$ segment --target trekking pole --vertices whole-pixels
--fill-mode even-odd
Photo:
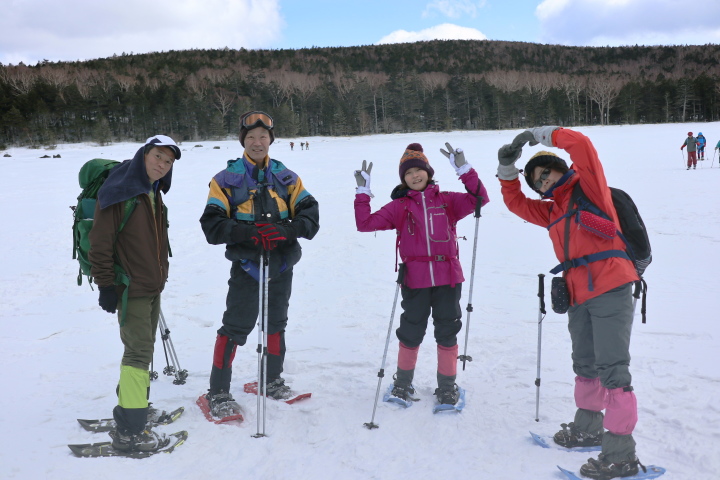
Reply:
[[[267,252],[263,250],[261,257],[261,267],[259,271],[258,287],[259,293],[258,345],[257,349],[258,355],[257,405],[257,433],[252,437],[257,438],[268,436],[265,433],[266,410],[267,362],[267,312],[268,300],[267,296],[268,290],[268,257]]]
[[[716,152],[717,154],[717,149],[714,149],[713,158],[711,165],[711,168],[713,168],[715,158]]]
[[[384,371],[393,323],[398,296],[402,280],[402,275],[404,271],[404,265],[401,264],[399,269],[396,289],[393,303],[385,346],[380,370],[377,375],[378,377],[378,382],[373,409],[371,421],[363,424],[366,428],[371,429],[379,428],[379,425],[374,423],[375,416],[381,387],[382,380],[384,376]]]
[[[473,310],[472,302],[472,298],[476,258],[478,234],[479,222],[480,217],[483,197],[477,196],[476,206],[474,214],[475,220],[475,229],[472,260],[468,302],[468,304],[466,308],[467,314],[465,330],[465,335],[464,350],[463,354],[457,357],[462,361],[462,369],[465,370],[466,362],[472,362],[472,357],[467,354],[468,341],[469,335],[470,317]]]
[[[538,274],[539,279],[538,292],[539,302],[538,325],[538,336],[537,359],[537,374],[535,382],[536,388],[536,412],[535,421],[539,423],[539,408],[541,376],[541,350],[542,328],[542,322],[546,313],[544,298],[544,274]]]
[[[170,362],[168,362],[167,372],[164,370],[165,375],[170,375],[174,374],[175,378],[172,384],[179,385],[185,384],[188,374],[187,370],[181,368],[173,343],[170,337],[170,331],[168,327],[162,310],[160,308],[160,319],[161,337],[163,341],[163,347],[165,351],[166,361],[167,363],[169,353]],[[169,366],[171,362],[173,366]]]
[[[687,161],[686,162],[685,155],[684,156],[683,151],[681,151],[681,157],[683,161],[683,165],[685,166],[689,166],[687,164],[689,161],[689,157]]]

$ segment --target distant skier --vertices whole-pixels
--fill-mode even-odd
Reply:
[[[372,163],[368,167],[364,160],[362,170],[356,171],[357,188],[354,204],[357,230],[361,232],[370,232],[393,229],[397,231],[402,272],[402,313],[396,334],[399,341],[398,366],[391,395],[405,402],[416,400],[412,383],[419,349],[427,329],[428,319],[432,313],[438,360],[436,397],[439,403],[453,405],[458,403],[460,392],[456,382],[458,348],[457,335],[462,326],[460,301],[463,276],[458,256],[456,223],[474,211],[478,196],[482,198],[483,205],[488,202],[488,195],[476,172],[466,161],[462,149],[455,150],[447,143],[448,152],[442,151],[450,160],[451,165],[469,193],[441,192],[433,179],[434,172],[420,144],[414,143],[409,145],[400,159],[399,174],[401,183],[391,192],[392,201],[371,214],[370,174]]]
[[[289,143],[291,150],[292,152],[294,148],[294,142],[289,142]]]
[[[697,161],[696,153],[697,147],[697,139],[693,136],[693,132],[688,132],[688,138],[686,138],[683,144],[680,148],[683,149],[687,146],[687,153],[688,157],[687,164],[687,171],[691,168],[696,169]]]
[[[569,297],[568,328],[571,337],[573,369],[576,375],[574,393],[577,409],[574,420],[554,435],[554,442],[569,448],[602,445],[602,452],[597,459],[590,458],[580,469],[581,474],[594,478],[608,479],[633,475],[640,470],[632,433],[637,421],[637,402],[631,383],[629,347],[633,320],[632,283],[640,279],[632,261],[615,252],[624,252],[625,245],[621,237],[602,237],[580,228],[575,215],[570,212],[577,186],[581,187],[584,196],[618,223],[617,215],[598,154],[589,138],[578,132],[565,128],[547,126],[528,130],[516,136],[512,143],[501,147],[498,152],[498,173],[504,201],[509,210],[527,222],[548,228],[555,254],[562,263],[567,288],[564,297]],[[543,199],[530,199],[523,194],[515,162],[521,157],[522,149],[526,142],[564,149],[574,162],[569,169],[565,161],[553,153],[542,150],[529,159],[524,170],[525,180],[533,191],[540,194]],[[594,226],[607,221],[599,217],[591,219]],[[556,288],[552,295],[554,302],[559,299]]]
[[[697,156],[700,161],[704,161],[705,157],[705,152],[706,140],[702,133],[703,132],[699,132],[697,138],[696,136],[697,144]]]

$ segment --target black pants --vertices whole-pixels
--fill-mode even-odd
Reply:
[[[460,301],[462,284],[456,284],[453,288],[449,285],[427,288],[411,289],[404,286],[401,288],[403,313],[400,318],[400,325],[396,332],[397,338],[406,346],[412,348],[419,346],[422,342],[426,332],[430,315],[432,314],[434,329],[434,334],[437,344],[446,347],[454,347],[457,343],[457,334],[462,328]]]
[[[210,383],[210,392],[228,391],[232,373],[232,361],[234,357],[235,347],[245,345],[248,336],[253,330],[258,321],[259,309],[259,283],[242,269],[240,262],[233,262],[226,301],[226,310],[223,315],[223,325],[218,331]],[[268,339],[268,364],[267,375],[270,380],[279,377],[283,370],[285,350],[285,330],[288,318],[287,316],[292,286],[293,269],[289,268],[281,274],[271,278],[268,283],[268,327],[267,334],[272,337]]]

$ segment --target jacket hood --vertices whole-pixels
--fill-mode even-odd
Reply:
[[[159,185],[151,185],[148,177],[144,159],[145,149],[143,145],[136,153],[132,159],[126,160],[116,167],[112,169],[105,182],[98,192],[98,200],[102,209],[120,202],[125,201],[138,195],[150,192],[150,189],[159,187],[163,193],[167,193],[170,188],[173,168],[171,167],[166,175],[156,182]]]

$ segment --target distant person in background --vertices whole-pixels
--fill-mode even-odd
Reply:
[[[699,160],[704,161],[705,157],[705,152],[706,140],[702,133],[703,132],[699,132],[697,138],[696,137],[697,143],[697,156]]]
[[[289,145],[290,143],[291,152],[294,148],[294,142],[290,142]]]
[[[305,143],[306,149],[307,150],[309,150],[309,142],[306,141]]]
[[[303,142],[300,143],[301,147],[301,150],[304,150],[305,143]]]
[[[683,149],[687,146],[687,153],[688,157],[687,164],[687,171],[692,167],[694,169],[696,168],[697,160],[696,154],[697,146],[697,139],[693,136],[693,132],[688,132],[688,136],[685,140],[683,144],[680,148]]]
[[[239,414],[242,410],[231,394],[232,364],[237,346],[245,345],[258,320],[259,308],[259,265],[263,249],[269,258],[267,356],[267,396],[276,399],[287,399],[293,395],[282,376],[285,354],[285,332],[288,320],[288,310],[292,287],[294,265],[299,262],[302,254],[298,238],[312,239],[319,230],[319,206],[314,197],[306,190],[300,177],[278,161],[269,157],[269,149],[274,140],[274,120],[264,112],[252,111],[242,115],[239,139],[244,151],[241,157],[228,163],[226,168],[213,177],[205,209],[200,219],[201,226],[208,242],[213,245],[226,244],[225,257],[232,262],[225,309],[215,343],[207,400],[212,415],[217,418]]]
[[[165,435],[154,432],[151,427],[166,420],[167,414],[149,406],[150,379],[149,368],[152,361],[161,304],[161,294],[167,281],[169,247],[167,229],[167,212],[161,196],[170,189],[174,161],[181,158],[180,149],[171,138],[163,135],[157,135],[148,139],[131,160],[126,160],[112,170],[98,193],[93,227],[89,235],[90,244],[89,259],[92,265],[92,274],[99,289],[99,304],[103,310],[112,313],[118,312],[120,338],[124,347],[117,390],[118,404],[112,412],[117,428],[110,432],[113,449],[125,452],[140,451],[151,452],[162,448],[170,442]],[[125,288],[116,284],[117,266],[122,268],[130,280]],[[120,224],[127,216],[127,221],[119,234]],[[127,298],[119,301],[126,287]],[[134,202],[135,207],[126,207],[130,202]]]

